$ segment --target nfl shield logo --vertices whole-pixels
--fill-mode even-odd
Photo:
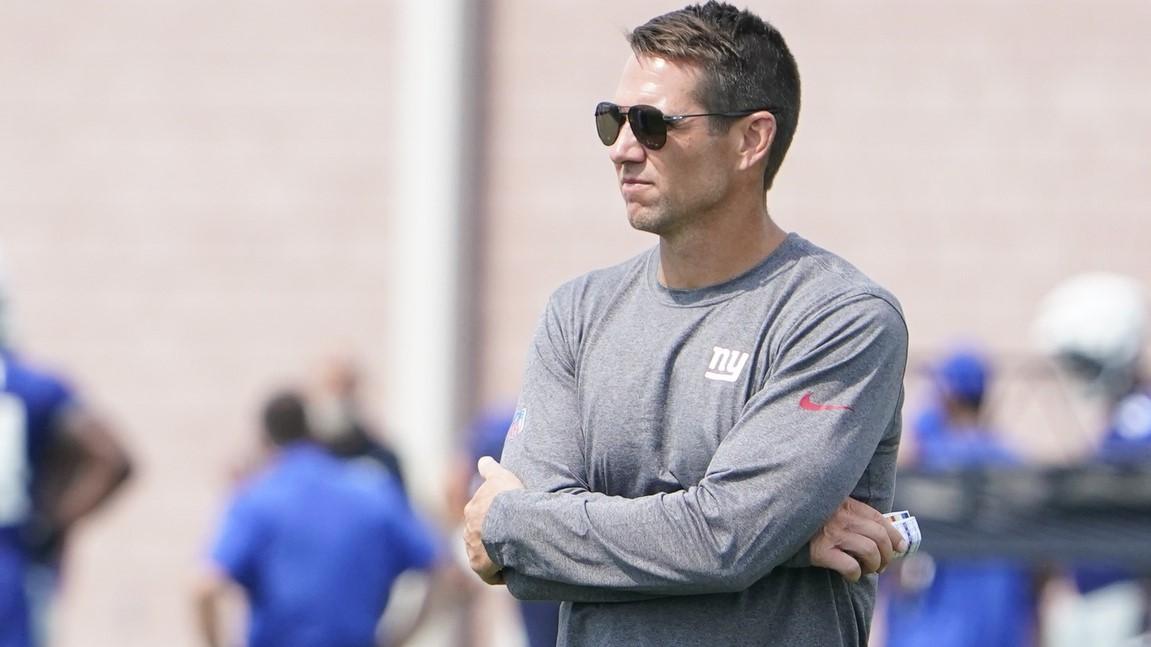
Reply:
[[[506,440],[512,440],[522,432],[526,421],[526,408],[518,408],[515,412],[514,416],[507,431]]]

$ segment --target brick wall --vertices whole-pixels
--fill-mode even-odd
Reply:
[[[68,576],[60,645],[74,647],[192,645],[187,576],[197,561],[225,493],[227,465],[255,444],[254,413],[267,389],[303,375],[318,353],[338,344],[358,348],[377,378],[384,368],[381,346],[387,303],[385,296],[390,121],[390,4],[340,0],[320,5],[274,2],[5,4],[0,16],[0,238],[9,266],[23,345],[31,355],[66,368],[91,401],[122,426],[142,469],[129,492],[79,540]]]

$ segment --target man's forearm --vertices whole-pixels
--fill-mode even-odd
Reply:
[[[661,596],[605,588],[567,584],[533,577],[507,568],[503,573],[508,590],[516,599],[525,600],[565,601],[583,603],[611,603],[634,602],[654,599]]]
[[[131,461],[126,451],[103,421],[87,411],[71,411],[62,419],[64,443],[70,448],[70,463],[67,468],[73,474],[66,484],[45,502],[45,517],[58,528],[68,528],[104,504],[127,480],[131,473]]]
[[[513,569],[505,569],[503,573],[508,591],[516,598],[522,600],[534,600],[565,601],[581,603],[619,603],[643,601],[666,596],[599,587],[563,583],[531,576]],[[783,568],[806,568],[812,566],[809,543],[805,543],[797,552],[779,566]]]
[[[223,642],[220,633],[217,595],[209,591],[200,591],[196,597],[196,610],[197,626],[202,644],[206,647],[223,647]]]
[[[106,502],[125,482],[129,474],[129,470],[126,464],[100,464],[85,465],[56,503],[48,512],[49,520],[59,528],[68,528]]]
[[[816,501],[805,509],[813,516],[809,525],[782,513],[765,513],[776,519],[772,531],[739,529],[730,524],[725,513],[710,514],[694,500],[711,496],[695,487],[690,491],[631,500],[592,494],[583,495],[510,492],[498,497],[484,532],[492,558],[507,569],[560,585],[650,596],[709,594],[741,591],[790,558],[833,510],[820,510]]]

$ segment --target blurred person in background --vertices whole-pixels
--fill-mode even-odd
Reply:
[[[309,396],[308,407],[309,423],[317,441],[338,457],[373,466],[391,476],[406,495],[406,488],[401,463],[396,453],[369,424],[365,415],[360,395],[363,381],[362,373],[354,359],[350,355],[336,354],[325,359],[318,370],[313,391]]]
[[[379,629],[394,581],[409,568],[433,572],[438,561],[436,541],[424,522],[415,516],[394,479],[376,470],[349,464],[325,451],[310,435],[304,399],[290,390],[270,397],[262,412],[262,435],[269,454],[265,466],[241,485],[233,497],[195,593],[199,632],[204,645],[216,647],[226,644],[220,622],[222,601],[233,590],[243,591],[248,603],[247,647],[370,647],[403,644],[426,617],[426,603],[408,625],[385,637]]]
[[[1037,624],[1038,581],[1030,568],[1013,560],[993,558],[974,560],[935,560],[926,552],[920,552],[897,564],[883,578],[883,590],[887,598],[887,647],[1021,647],[1034,644]],[[935,398],[913,424],[915,450],[911,465],[925,471],[952,471],[973,468],[1009,468],[1023,462],[1003,444],[986,419],[985,402],[989,377],[987,363],[979,353],[964,349],[950,355],[934,369]]]
[[[10,306],[5,279],[0,272],[0,647],[32,647],[48,643],[52,602],[61,575],[67,542],[80,522],[102,506],[124,485],[131,471],[130,457],[109,423],[80,401],[74,390],[60,378],[25,361],[11,346]]]
[[[468,427],[464,441],[466,446],[455,464],[449,495],[449,509],[460,512],[482,482],[476,468],[477,461],[484,456],[498,457],[502,455],[506,435],[513,422],[515,411],[513,406],[492,408],[476,417]],[[559,603],[554,601],[516,600],[516,604],[527,640],[528,647],[553,647],[557,642]],[[488,621],[480,604],[472,604],[466,632],[473,638],[485,634]],[[478,597],[491,590],[487,587],[477,587],[478,582],[469,574],[463,585],[475,590],[473,602],[479,602]],[[463,564],[466,570],[466,555],[462,555]]]
[[[1131,278],[1110,273],[1096,272],[1076,276],[1059,285],[1044,299],[1036,325],[1036,334],[1044,352],[1101,403],[1106,413],[1106,421],[1096,454],[1098,459],[1110,462],[1151,461],[1151,388],[1143,364],[1143,354],[1147,339],[1148,306],[1143,285]]]
[[[990,377],[988,363],[980,353],[966,349],[953,352],[933,369],[933,383],[936,388],[935,397],[917,418],[913,426],[915,445],[913,464],[927,470],[943,470],[975,466],[1012,466],[1020,464],[1021,460],[1001,440],[998,433],[988,426],[985,403],[988,382]]]
[[[1054,288],[1041,304],[1034,332],[1042,351],[1083,388],[1083,393],[1097,401],[1104,412],[1101,436],[1087,460],[1118,466],[1151,463],[1151,387],[1143,364],[1147,333],[1148,305],[1145,286],[1130,277],[1106,272],[1090,272],[1071,277]],[[1093,645],[1107,646],[1124,644],[1151,628],[1151,577],[1113,563],[1082,563],[1073,565],[1070,578],[1079,600],[1061,599],[1051,615],[1051,646]]]

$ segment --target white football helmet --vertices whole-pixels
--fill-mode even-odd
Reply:
[[[1090,388],[1119,398],[1131,387],[1136,375],[1146,338],[1147,318],[1147,301],[1143,286],[1133,278],[1111,273],[1093,272],[1075,276],[1060,284],[1045,297],[1041,304],[1034,328],[1034,335],[1040,349],[1085,382]]]

